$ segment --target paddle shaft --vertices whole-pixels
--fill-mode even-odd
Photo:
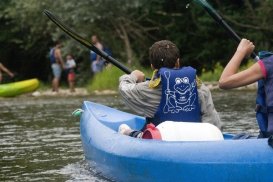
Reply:
[[[226,30],[235,41],[239,43],[241,40],[240,36],[227,24],[224,20],[216,11],[205,6],[202,6],[212,18]],[[253,53],[252,51],[251,56],[252,58],[258,61],[259,59],[259,58],[254,51]]]
[[[105,52],[99,49],[91,43],[73,31],[67,26],[63,23],[55,16],[49,11],[48,10],[44,10],[44,12],[48,17],[51,21],[52,21],[60,28],[71,37],[76,40],[83,45],[94,52],[99,55],[107,61],[111,63],[127,74],[130,74],[132,71],[127,67],[112,57],[110,56]]]

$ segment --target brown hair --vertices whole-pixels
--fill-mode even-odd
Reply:
[[[174,68],[177,60],[180,56],[180,54],[179,50],[176,45],[172,42],[168,40],[162,40],[157,42],[156,42],[150,47],[149,52],[150,63],[152,64],[155,69],[160,69],[161,67]]]

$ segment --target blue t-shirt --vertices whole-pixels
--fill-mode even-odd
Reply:
[[[55,48],[51,48],[50,51],[50,55],[49,56],[51,64],[52,64],[56,63],[55,52]]]
[[[90,61],[92,62],[96,60],[97,56],[97,54],[95,52],[91,51],[90,52]]]

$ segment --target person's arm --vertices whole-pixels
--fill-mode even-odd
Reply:
[[[14,74],[1,63],[0,64],[0,72],[1,70],[7,73],[10,77],[14,77]]]
[[[247,85],[253,83],[258,80],[262,78],[263,78],[263,74],[259,64],[257,63],[256,63],[249,68],[243,71],[239,72],[238,71],[239,68],[244,58],[250,55],[253,51],[255,47],[252,42],[246,39],[242,39],[237,49],[237,50],[225,68],[219,80],[219,87],[222,89],[230,89],[239,87]]]
[[[142,97],[140,90],[143,89],[137,84],[144,81],[145,80],[145,76],[141,71],[137,70],[135,70],[130,74],[121,76],[119,80],[119,91],[121,95],[125,100],[128,99],[132,100],[135,99],[141,99]]]
[[[134,71],[130,74],[121,76],[119,80],[119,92],[125,103],[131,110],[142,116],[147,117],[153,117],[156,111],[160,101],[161,95],[161,87],[156,89],[153,89],[149,88],[149,83],[148,81],[144,81],[144,74],[138,70]]]

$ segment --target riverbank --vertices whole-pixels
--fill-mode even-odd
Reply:
[[[62,86],[58,93],[52,91],[50,85],[41,84],[39,89],[35,93],[29,94],[35,97],[48,96],[77,96],[100,95],[109,95],[118,94],[118,90],[117,92],[119,81],[119,77],[124,74],[123,72],[114,66],[109,66],[101,72],[96,74],[85,86],[76,88],[76,91],[71,93],[67,87]],[[203,70],[199,77],[207,87],[211,90],[220,90],[218,86],[218,81],[221,74],[224,68],[218,63],[215,67],[214,71],[209,71]],[[257,83],[255,83],[250,85],[238,88],[236,90],[257,90]],[[147,77],[151,76],[153,72],[149,69],[138,66],[147,76]],[[254,63],[250,62],[242,67],[241,70],[245,69]]]
[[[96,74],[89,82],[87,86],[87,90],[91,93],[93,93],[96,89],[99,93],[99,91],[110,90],[117,90],[117,87],[119,83],[119,77],[125,73],[123,72],[114,66],[109,66],[101,72]],[[203,69],[200,75],[198,75],[199,79],[203,81],[211,90],[219,89],[218,86],[218,81],[224,69],[220,64],[221,63],[217,63],[213,71]],[[147,78],[151,78],[152,74],[152,70],[151,69],[146,67],[146,68],[140,66],[136,66],[137,69],[141,70],[145,74]],[[256,83],[245,87],[238,88],[239,90],[248,89],[254,89],[258,88]],[[248,63],[242,66],[241,66],[240,70],[244,70],[248,68],[252,65],[253,65],[253,62],[249,61]],[[132,68],[133,71],[136,68]]]
[[[70,92],[68,88],[61,88],[60,87],[59,92],[51,92],[53,91],[49,88],[45,89],[46,88],[40,89],[39,89],[36,91],[27,95],[35,97],[41,97],[45,96],[50,97],[59,97],[59,96],[63,97],[80,96],[99,95],[114,95],[118,94],[117,88],[117,84],[115,89],[94,90],[90,90],[90,88],[83,88],[85,87],[77,88],[76,87],[75,92]],[[204,82],[205,85],[212,91],[219,91],[222,89],[219,89],[218,84],[218,82]],[[253,91],[257,89],[257,83],[255,83],[247,86],[234,89],[235,90],[253,90]]]
[[[39,89],[36,91],[32,93],[27,94],[27,95],[35,97],[44,97],[42,96],[51,97],[60,97],[58,96],[65,97],[81,96],[98,95],[115,95],[119,93],[115,90],[104,90],[98,91],[100,90],[95,90],[91,92],[89,92],[87,88],[77,88],[76,87],[75,92],[70,92],[69,89],[64,88],[60,88],[58,92],[52,92],[52,90],[51,89],[47,89],[39,90]]]

